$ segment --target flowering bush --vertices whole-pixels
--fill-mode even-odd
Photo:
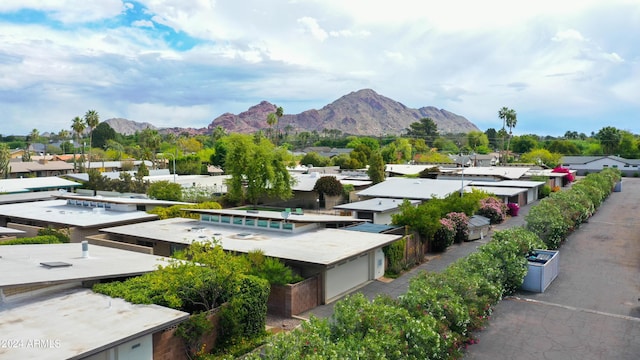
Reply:
[[[507,207],[503,202],[498,199],[494,197],[488,197],[480,201],[480,208],[478,211],[478,215],[481,215],[490,219],[490,224],[497,224],[502,222],[506,219]]]
[[[469,217],[465,213],[459,212],[451,212],[446,215],[446,218],[450,220],[454,223],[455,227],[455,231],[454,242],[459,243],[468,240],[469,232],[469,227],[468,225],[469,221]]]
[[[508,214],[511,216],[517,216],[520,208],[518,204],[514,203],[508,203],[507,206],[508,210]]]
[[[451,220],[447,218],[443,218],[439,220],[440,226],[434,235],[433,240],[431,244],[431,250],[435,252],[440,252],[445,250],[449,246],[453,243],[456,233],[456,228],[455,223]]]

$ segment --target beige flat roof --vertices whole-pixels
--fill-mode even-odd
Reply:
[[[255,250],[262,250],[265,255],[282,259],[324,265],[330,265],[363,253],[386,245],[400,238],[400,235],[376,234],[336,229],[317,229],[293,234],[279,231],[260,230],[252,228],[214,224],[183,218],[174,218],[169,219],[101,229],[102,232],[152,240],[158,240],[188,245],[194,242],[218,239],[225,250],[245,253]]]
[[[188,313],[155,305],[134,305],[121,299],[94,293],[91,290],[76,288],[15,302],[0,303],[2,338],[3,343],[0,347],[0,359],[79,359],[161,330],[186,320]]]
[[[142,274],[153,271],[160,265],[168,265],[167,258],[159,256],[140,253],[95,245],[89,245],[89,258],[82,258],[82,243],[62,244],[9,245],[0,247],[0,288],[33,284],[50,284],[76,282],[86,280],[110,278]],[[71,266],[57,268],[47,268],[41,265],[42,262],[62,262],[70,264]]]

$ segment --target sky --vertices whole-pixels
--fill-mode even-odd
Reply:
[[[393,0],[151,0],[129,1],[109,0],[4,0],[0,1],[0,135],[27,134],[35,128],[41,133],[69,130],[73,119],[91,109],[98,111],[101,121],[116,117],[154,124],[158,127],[205,127],[226,111],[237,114],[264,100],[283,107],[285,115],[318,109],[351,92],[367,88],[412,108],[434,106],[466,117],[482,130],[503,127],[497,111],[506,106],[517,111],[516,135],[529,134],[561,136],[568,130],[590,134],[608,125],[640,135],[640,0],[548,0],[526,1],[500,0],[449,0],[445,1]]]

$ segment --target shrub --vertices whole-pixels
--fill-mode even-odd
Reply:
[[[469,217],[465,213],[457,212],[451,212],[446,215],[446,218],[450,220],[454,223],[455,227],[455,231],[454,242],[459,243],[468,240],[469,232]]]
[[[383,247],[383,251],[388,262],[387,270],[391,276],[400,274],[405,267],[404,257],[404,253],[407,242],[405,236],[401,240],[394,242],[387,246]]]
[[[35,244],[58,244],[63,243],[59,238],[53,235],[40,235],[42,236],[20,238],[4,241],[0,241],[0,245],[19,245],[30,244],[28,245]]]
[[[182,201],[182,188],[180,184],[175,183],[164,180],[151,183],[147,190],[147,194],[150,198],[154,199],[172,201]]]
[[[490,219],[490,224],[498,224],[504,221],[506,217],[506,213],[507,209],[506,205],[498,199],[494,197],[488,197],[480,201],[480,207],[477,213]]]
[[[319,194],[321,193],[326,195],[333,196],[341,195],[343,192],[343,187],[340,181],[334,176],[321,176],[316,182],[314,186],[313,190]]]
[[[550,195],[551,191],[551,187],[549,185],[545,184],[540,189],[538,198],[541,199],[545,198]]]
[[[38,236],[45,236],[49,235],[54,236],[62,243],[69,243],[70,241],[70,229],[66,228],[67,229],[61,228],[63,229],[55,229],[49,226],[47,228],[39,229],[37,233]]]
[[[217,202],[211,202],[206,202],[195,204],[189,204],[175,205],[168,207],[157,207],[153,209],[148,211],[149,214],[153,214],[158,215],[159,219],[165,219],[179,217],[198,219],[200,214],[192,212],[185,209],[222,209],[221,205]]]
[[[517,216],[518,213],[520,208],[518,204],[514,203],[508,203],[507,206],[507,213],[511,216]]]
[[[440,227],[436,231],[433,237],[431,244],[431,250],[435,252],[439,252],[443,251],[453,243],[456,234],[456,230],[455,223],[449,219],[445,218],[440,219]]]
[[[296,283],[304,279],[300,275],[294,274],[291,268],[287,266],[279,259],[271,257],[265,256],[263,251],[259,250],[255,250],[248,253],[246,257],[250,263],[250,267],[249,274],[266,280],[271,284],[282,285]]]

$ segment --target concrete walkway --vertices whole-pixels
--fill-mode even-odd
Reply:
[[[559,275],[544,293],[521,292],[506,298],[495,306],[493,315],[486,329],[475,334],[480,343],[468,347],[464,358],[473,360],[486,359],[498,360],[527,359],[624,359],[640,359],[640,278],[638,274],[640,261],[640,179],[624,178],[622,193],[612,193],[594,216],[569,237],[560,249]],[[359,290],[370,299],[382,293],[395,297],[406,293],[410,279],[421,271],[439,272],[455,261],[471,253],[491,238],[455,245],[409,272],[388,283],[377,281],[368,284]],[[531,205],[521,207],[519,216],[510,218],[502,224],[495,226],[493,231],[525,225],[524,219]],[[333,303],[318,307],[302,315],[305,319],[312,315],[319,317],[329,317],[333,312]]]

